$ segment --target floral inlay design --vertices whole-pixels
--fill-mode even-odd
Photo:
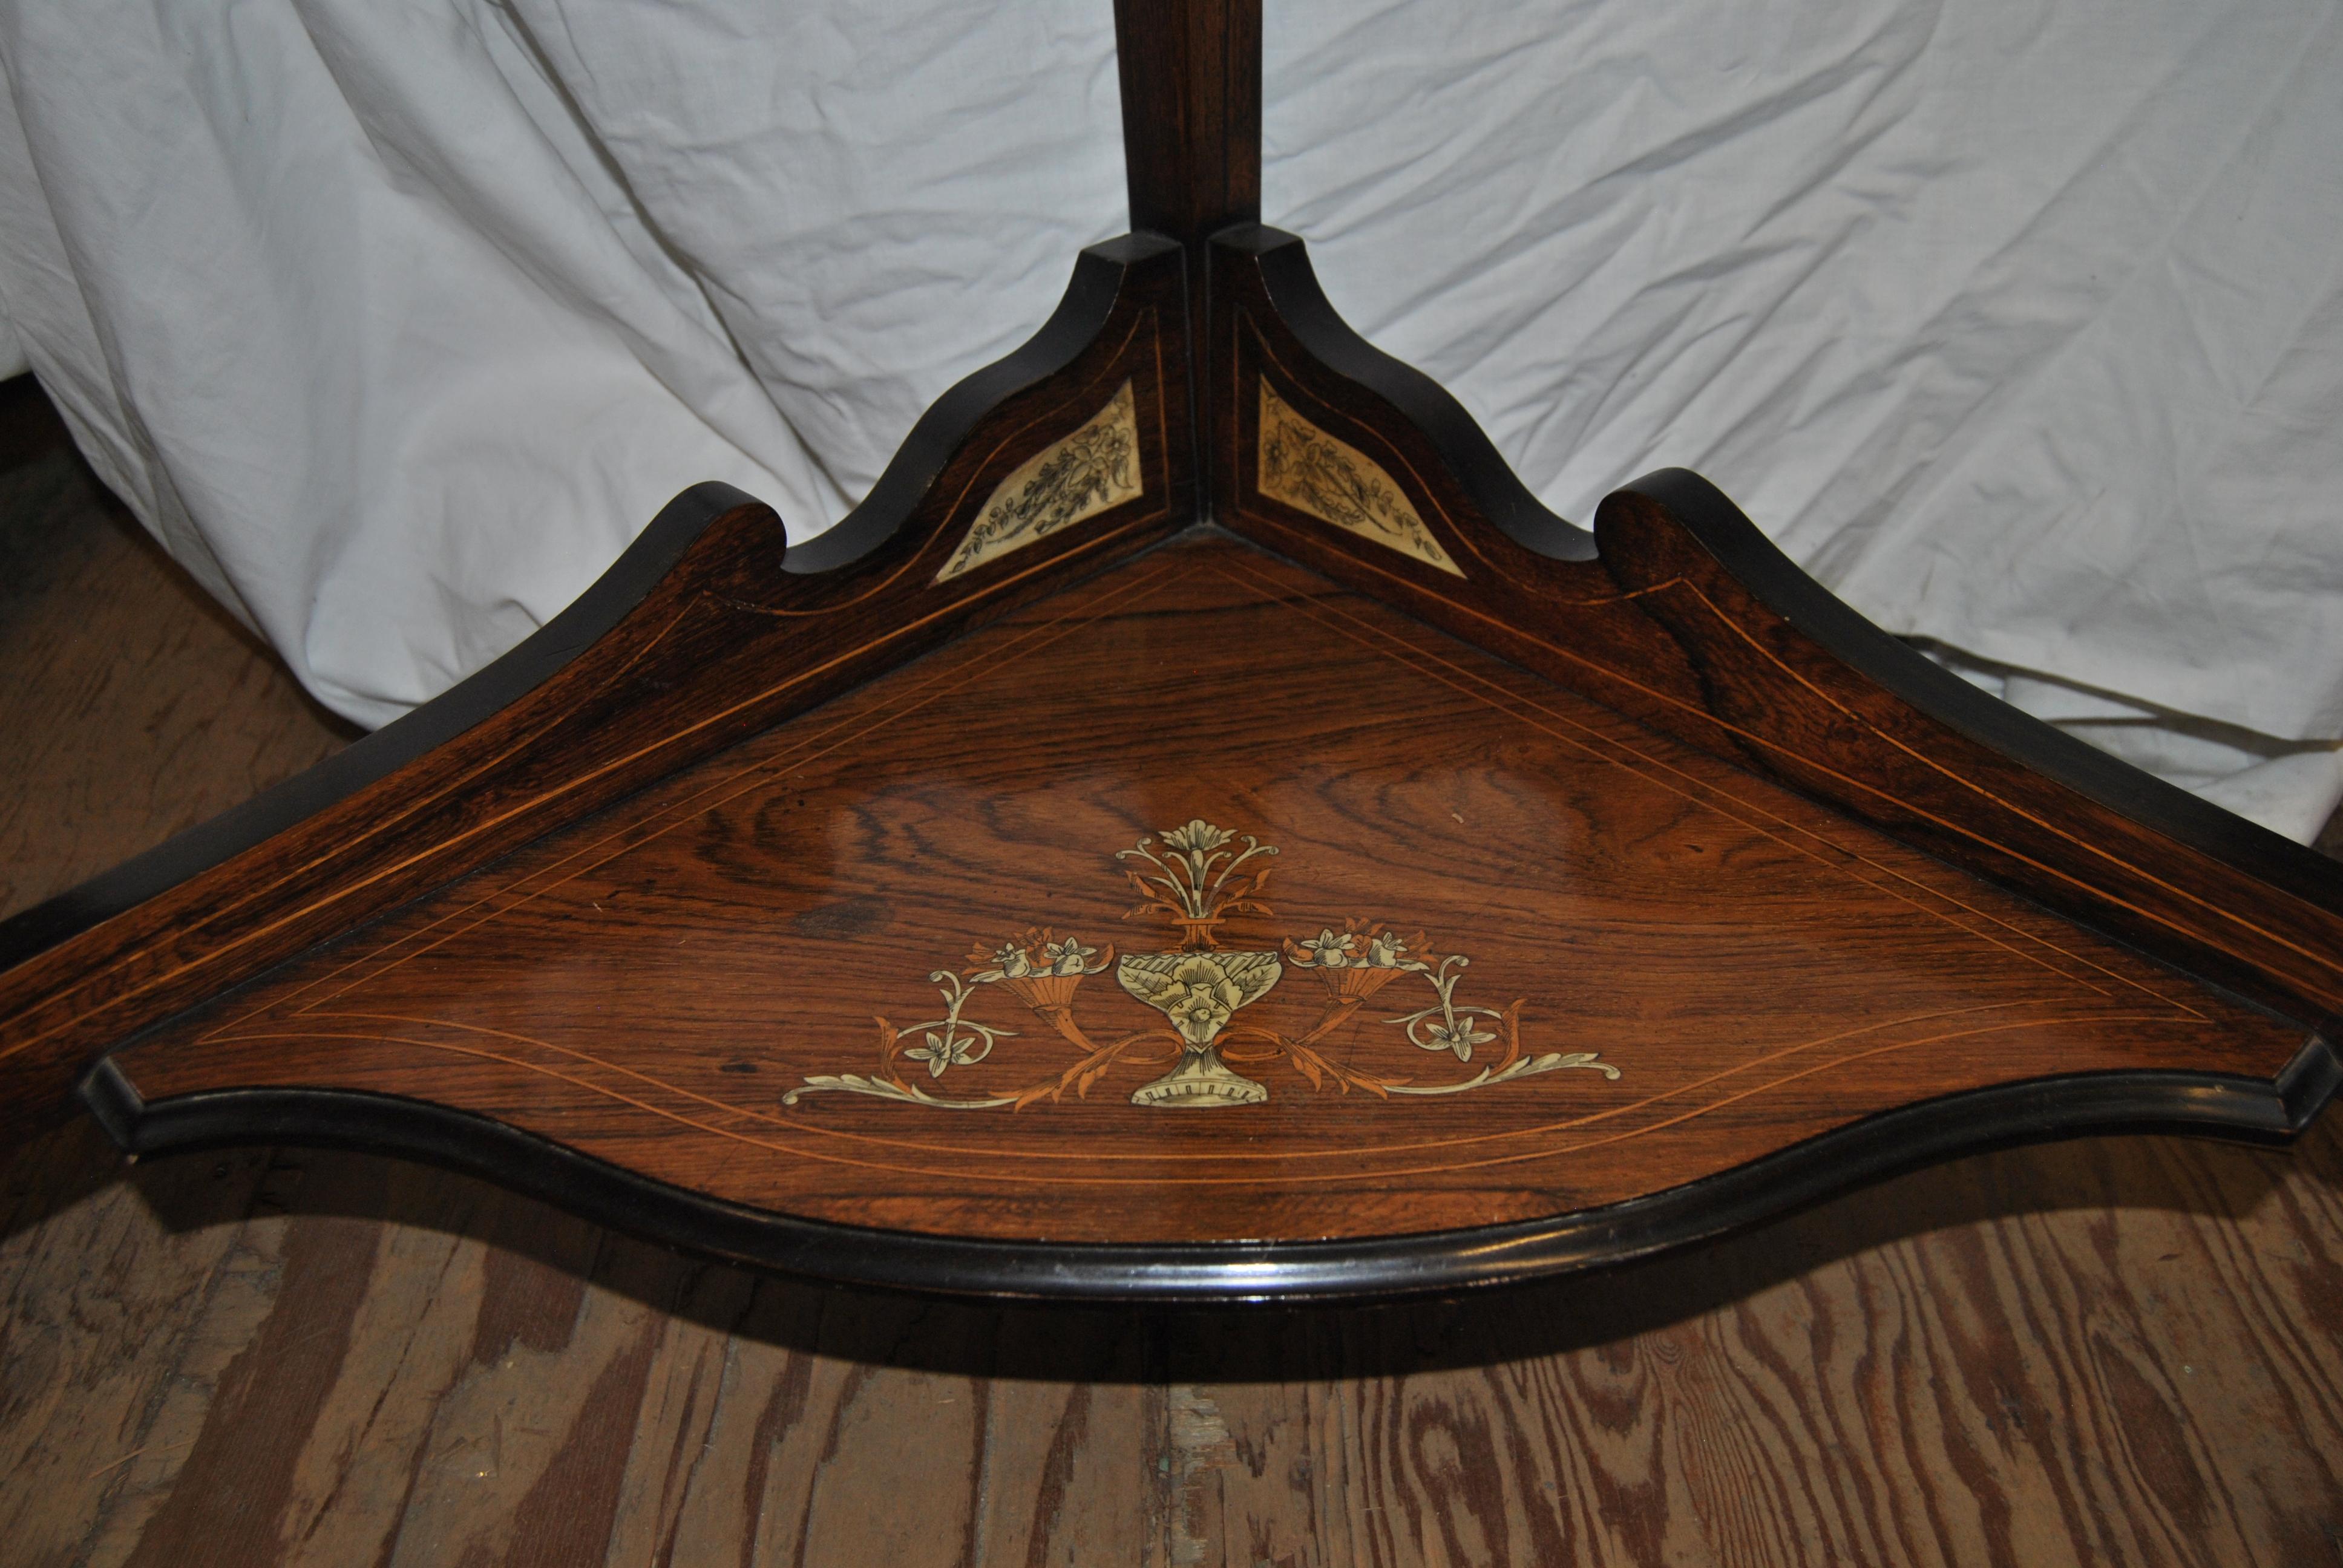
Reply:
[[[1261,379],[1257,488],[1262,495],[1461,578],[1464,576],[1390,475],[1366,454],[1311,424],[1275,393],[1265,377]]]
[[[900,1028],[879,1017],[873,1072],[809,1075],[782,1102],[795,1107],[805,1096],[831,1091],[951,1110],[1014,1109],[1088,1092],[1117,1068],[1170,1069],[1131,1091],[1131,1102],[1144,1106],[1220,1107],[1262,1103],[1270,1088],[1236,1070],[1283,1063],[1316,1090],[1357,1091],[1381,1098],[1448,1095],[1572,1068],[1618,1080],[1621,1071],[1592,1051],[1528,1053],[1522,1043],[1522,1000],[1501,1008],[1459,1001],[1456,992],[1471,960],[1461,953],[1436,953],[1423,933],[1404,936],[1385,922],[1349,917],[1310,936],[1280,939],[1276,950],[1222,947],[1219,929],[1241,916],[1274,917],[1263,897],[1276,848],[1199,819],[1144,838],[1115,856],[1139,900],[1123,917],[1161,920],[1177,934],[1172,948],[1122,955],[1041,926],[970,950],[963,968],[931,970],[942,1015]],[[996,1093],[954,1093],[945,1078],[986,1062],[1019,1030],[968,1016],[973,1001],[997,990],[1059,1040],[1061,1058]],[[1104,1034],[1074,1016],[1079,987],[1111,969],[1127,997],[1161,1015],[1162,1023]],[[1242,1017],[1291,971],[1315,977],[1316,1019],[1295,1032]],[[1478,1070],[1424,1081],[1403,1069],[1387,1071],[1353,1065],[1378,1044],[1417,1062]],[[1408,981],[1412,999],[1388,1016],[1361,1020],[1370,998]]]
[[[1034,455],[997,485],[971,528],[934,578],[940,583],[1144,494],[1139,456],[1139,431],[1131,383],[1126,380],[1107,405],[1078,429]]]

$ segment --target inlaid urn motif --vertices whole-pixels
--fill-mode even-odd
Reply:
[[[1237,917],[1274,915],[1262,897],[1277,848],[1197,819],[1144,838],[1115,856],[1139,900],[1124,917],[1162,920],[1174,935],[1165,948],[1121,956],[1042,927],[969,952],[967,968],[930,972],[946,1008],[942,1016],[900,1029],[880,1017],[877,1072],[810,1075],[782,1099],[790,1107],[814,1092],[843,1092],[950,1110],[1017,1109],[1071,1094],[1081,1100],[1117,1065],[1169,1068],[1129,1092],[1132,1105],[1202,1109],[1261,1105],[1272,1091],[1238,1067],[1284,1061],[1313,1089],[1356,1090],[1382,1099],[1452,1094],[1564,1069],[1584,1069],[1615,1081],[1621,1073],[1594,1051],[1525,1053],[1521,1043],[1522,1000],[1502,1009],[1458,1001],[1455,992],[1470,960],[1433,952],[1423,933],[1405,938],[1382,921],[1353,918],[1276,950],[1222,948],[1219,930]],[[1432,1000],[1380,1020],[1397,1030],[1392,1041],[1470,1067],[1477,1050],[1497,1044],[1503,1054],[1468,1077],[1424,1084],[1412,1076],[1366,1071],[1322,1054],[1317,1047],[1349,1028],[1370,998],[1409,978],[1429,988]],[[945,1075],[980,1065],[1019,1031],[968,1016],[973,1000],[993,987],[1004,991],[1079,1054],[1070,1066],[1003,1092],[970,1095],[945,1091]],[[1161,1024],[1101,1037],[1074,1015],[1081,982],[1112,967],[1121,990],[1161,1017]],[[1290,967],[1321,981],[1320,1015],[1296,1033],[1242,1016],[1272,992]]]
[[[1222,1059],[1214,1043],[1239,1010],[1268,993],[1283,972],[1278,956],[1266,951],[1217,951],[1213,932],[1229,914],[1266,909],[1251,896],[1266,878],[1266,868],[1246,873],[1246,863],[1277,853],[1249,835],[1240,839],[1199,819],[1119,853],[1117,859],[1143,862],[1150,869],[1130,869],[1127,874],[1144,901],[1131,913],[1157,912],[1168,918],[1182,932],[1181,950],[1123,957],[1117,972],[1124,990],[1166,1015],[1184,1043],[1182,1060],[1172,1071],[1134,1091],[1133,1103],[1178,1105],[1252,1104],[1267,1100],[1266,1087],[1234,1071]]]
[[[1180,1065],[1165,1076],[1135,1091],[1131,1098],[1138,1104],[1258,1103],[1268,1098],[1265,1087],[1228,1069],[1214,1049],[1214,1040],[1237,1011],[1269,991],[1282,971],[1276,956],[1264,952],[1166,953],[1124,956],[1117,975],[1126,991],[1165,1014],[1182,1039],[1184,1049]]]

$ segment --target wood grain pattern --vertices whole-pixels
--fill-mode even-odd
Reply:
[[[1262,27],[1260,0],[1115,0],[1115,15],[1130,221],[1133,231],[1161,233],[1181,243],[1188,257],[1189,318],[1201,323],[1204,315],[1207,238],[1228,225],[1260,219]],[[1201,356],[1203,345],[1191,333],[1192,352]]]
[[[1129,239],[1086,252],[1061,312],[1024,350],[964,383],[926,417],[868,502],[840,525],[787,555],[778,518],[738,493],[689,492],[571,611],[464,686],[198,842],[173,846],[157,868],[125,868],[126,894],[101,886],[12,920],[0,936],[25,960],[0,973],[0,1130],[33,1128],[63,1113],[65,1091],[95,1049],[518,845],[940,643],[1030,598],[1042,568],[1122,557],[1184,523],[1193,497],[1173,456],[1187,451],[1184,371],[1158,323],[1180,309],[1181,258],[1166,242]],[[1084,422],[1126,380],[1137,399],[1145,494],[939,590],[931,578],[984,497],[1034,449]]]
[[[1186,422],[1192,273],[1171,239],[1131,237],[1086,253],[1064,307],[1032,344],[944,399],[853,518],[785,554],[772,516],[730,492],[689,493],[575,609],[477,681],[249,813],[0,930],[26,959],[0,976],[0,1111],[35,1126],[99,1046],[137,1040],[89,1072],[82,1094],[130,1149],[299,1134],[449,1160],[715,1251],[864,1282],[976,1291],[1292,1293],[1432,1288],[1640,1256],[1963,1147],[2088,1130],[2180,1127],[2283,1141],[2342,1082],[2343,888],[2309,857],[1994,706],[1831,601],[1695,476],[1654,475],[1606,502],[1594,539],[1535,508],[1450,397],[1349,335],[1318,294],[1298,242],[1252,226],[1215,239],[1205,395],[1227,518],[1351,589],[1348,600],[1212,541],[1113,571],[1180,528],[1201,490]],[[1074,1017],[1072,970],[1048,995],[987,960],[1057,963],[1118,911],[1083,890],[1102,856],[1223,819],[1296,848],[1284,928],[1211,958],[1210,920],[1122,958],[1098,1035]],[[1378,1019],[1325,952],[1340,930],[1409,980],[1417,1008]],[[1905,844],[1947,857],[2185,971],[2187,980],[1937,869]],[[1191,54],[1235,46],[1234,12],[1182,10]],[[1032,1014],[962,1015],[974,988],[999,982]],[[1035,1021],[1075,1059],[1049,1068],[1011,1040]],[[911,1106],[883,1126],[840,1094]],[[1452,1051],[1465,1077],[1424,1077],[1422,1054]],[[936,1110],[1012,1113],[927,1131]],[[1068,464],[1113,437],[1113,474]],[[1307,1081],[1279,1093],[1244,1073],[1273,1066]],[[1222,100],[1188,132],[1233,136]],[[896,962],[944,994],[890,990]],[[1393,607],[1470,640],[1453,649]],[[1240,1113],[1165,1121],[1171,1105]]]
[[[2161,1070],[2274,1081],[2304,1046],[2300,1029],[2242,1008],[1865,830],[1232,540],[1205,538],[1158,550],[673,778],[141,1039],[112,1060],[156,1116],[178,1098],[256,1087],[389,1093],[478,1113],[687,1191],[800,1218],[943,1236],[1034,1242],[1287,1241],[1401,1235],[1540,1219],[1677,1190],[1900,1106],[2046,1077]],[[1228,1021],[1265,1102],[1177,1114],[1132,1101],[1182,1051],[1179,1039],[1101,973],[1020,1008],[1001,994],[967,1016],[1016,1033],[948,1077],[896,1057],[896,1091],[985,1101],[1037,1081],[1063,1087],[1016,1111],[960,1114],[805,1088],[879,1070],[904,1030],[938,1044],[934,970],[972,967],[1030,926],[1134,955],[1182,945],[1152,913],[1136,920],[1116,850],[1185,822],[1218,821],[1275,847],[1270,882],[1220,932],[1219,947],[1286,955],[1281,985]],[[1375,920],[1409,933],[1415,950],[1468,955],[1464,990],[1488,1008],[1478,1063],[1583,1053],[1614,1071],[1549,1072],[1442,1099],[1379,1092],[1375,1082],[1459,1083],[1472,1068],[1383,1020],[1426,1002],[1390,988],[1363,1013],[1332,1000],[1295,941]],[[1048,1006],[1075,1003],[1095,1030],[1138,1032],[1130,1061],[1051,1032]],[[1327,1072],[1255,1040],[1302,1037],[1322,1038]]]
[[[1115,15],[1131,228],[1168,235],[1188,247],[1200,264],[1202,241],[1219,228],[1259,217],[1261,159],[1261,13],[1259,0],[1117,0]]]
[[[1238,531],[1679,738],[1827,803],[2318,1029],[2343,1009],[2343,881],[2329,862],[1990,700],[1862,620],[1795,569],[1710,485],[1675,469],[1634,482],[1603,504],[1593,539],[1534,503],[1453,397],[1351,334],[1319,293],[1299,239],[1255,225],[1214,241],[1212,413],[1217,513]],[[1475,583],[1469,596],[1424,569],[1347,548],[1295,509],[1244,481],[1257,468],[1259,384],[1386,469]]]
[[[2343,1142],[2330,1120],[2285,1156],[2187,1141],[2124,1138],[1977,1157],[1898,1181],[1671,1262],[1572,1285],[1416,1307],[1184,1318],[959,1308],[842,1296],[679,1258],[469,1180],[365,1156],[260,1151],[146,1161],[130,1173],[86,1122],[37,1139],[0,1173],[0,1561],[116,1568],[196,1481],[252,1499],[254,1522],[194,1560],[224,1568],[371,1563],[2308,1563],[2328,1560],[2342,1530]],[[18,809],[12,840],[74,878],[135,853],[237,788],[302,765],[330,736],[235,677],[245,651],[186,675],[227,693],[210,729],[237,745],[146,749],[140,699],[97,710],[68,768],[0,748],[0,809]],[[317,1329],[341,1369],[310,1408],[220,1400],[224,1372],[263,1339],[298,1356]],[[0,622],[0,662],[33,672],[12,694],[41,734],[65,725],[99,648],[35,664],[14,658],[23,618]],[[174,587],[135,558],[110,579],[128,615],[209,661]],[[293,1254],[347,1258],[363,1282],[354,1311],[346,1286]],[[83,818],[61,803],[120,788],[122,807]],[[152,668],[116,678],[153,692]]]

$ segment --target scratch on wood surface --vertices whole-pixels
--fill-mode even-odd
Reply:
[[[1168,1459],[1173,1473],[1173,1506],[1169,1510],[1170,1561],[1178,1568],[1205,1563],[1217,1533],[1208,1528],[1215,1501],[1210,1483],[1214,1473],[1234,1464],[1239,1457],[1231,1431],[1215,1399],[1197,1384],[1175,1382],[1167,1391]]]
[[[85,1479],[92,1482],[150,1452],[159,1453],[190,1446],[196,1441],[191,1438],[171,1443],[136,1448],[124,1454],[116,1460],[90,1473]]]

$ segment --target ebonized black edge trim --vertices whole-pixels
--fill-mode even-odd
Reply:
[[[1976,742],[2141,824],[2313,904],[2343,914],[2343,865],[2102,751],[1993,697],[1933,661],[1845,604],[1792,561],[1718,487],[1690,469],[1666,468],[1634,479],[1621,490],[1656,501],[1675,515],[1735,579],[1792,626],[1896,698]]]
[[[2085,1134],[2193,1133],[2262,1144],[2283,1144],[2299,1133],[2343,1082],[2343,1062],[2325,1037],[2313,1035],[2275,1082],[2215,1074],[2119,1071],[2049,1079],[1956,1095],[1882,1113],[1728,1171],[1647,1197],[1543,1221],[1367,1240],[1266,1244],[1098,1245],[988,1242],[854,1227],[793,1218],[699,1196],[479,1116],[373,1092],[281,1089],[207,1091],[146,1102],[109,1058],[85,1075],[77,1094],[118,1145],[132,1155],[240,1143],[288,1143],[397,1154],[472,1173],[653,1241],[825,1283],[912,1292],[1135,1304],[1202,1304],[1395,1298],[1517,1282],[1627,1262],[1781,1217],[1845,1191],[1964,1154]]]
[[[1592,533],[1551,511],[1528,489],[1463,406],[1434,378],[1377,348],[1350,327],[1324,295],[1302,239],[1293,234],[1259,224],[1235,226],[1214,235],[1212,245],[1252,257],[1282,320],[1326,367],[1383,399],[1430,439],[1475,506],[1491,523],[1524,548],[1549,558],[1572,560],[1594,559],[1597,549]]]
[[[690,487],[667,504],[611,566],[572,603],[514,648],[437,697],[287,779],[75,887],[0,922],[0,970],[5,970],[257,845],[281,830],[387,776],[524,697],[618,623],[675,564],[709,525],[729,511],[764,504],[724,482],[708,481]]]
[[[944,466],[982,417],[1001,403],[1066,368],[1094,342],[1108,321],[1129,270],[1170,254],[1178,266],[1182,246],[1161,235],[1138,231],[1091,246],[1079,253],[1067,290],[1045,324],[1021,346],[956,383],[920,416],[868,496],[833,527],[789,550],[783,568],[795,574],[830,571],[852,563],[890,539]]]
[[[286,780],[61,894],[0,921],[0,971],[12,968],[223,862],[392,773],[524,697],[618,624],[719,516],[763,502],[721,481],[704,481],[679,493],[575,601],[512,648],[433,699]],[[921,416],[867,498],[830,530],[784,550],[783,569],[796,574],[850,567],[893,537],[952,454],[982,417],[1004,399],[1062,368],[1093,340],[1111,312],[1128,268],[1181,248],[1160,236],[1134,233],[1089,247],[1079,256],[1067,292],[1044,326],[1019,349],[960,380]]]

